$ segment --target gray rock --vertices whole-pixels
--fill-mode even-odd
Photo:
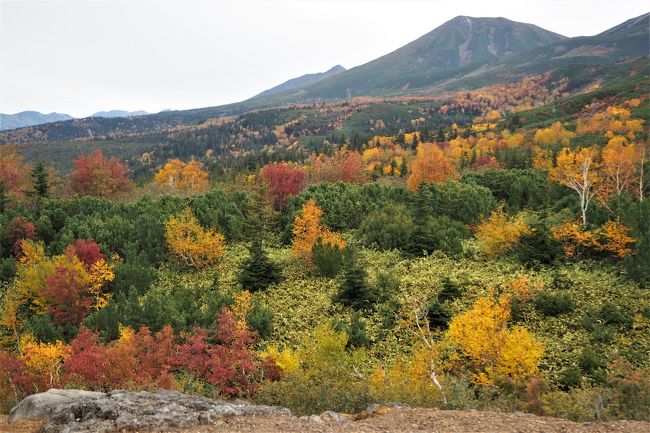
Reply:
[[[51,390],[45,393],[35,394],[25,399],[11,411],[10,422],[25,419],[45,419],[46,423],[43,428],[44,433],[100,433],[124,430],[136,430],[141,429],[162,430],[210,423],[219,417],[273,414],[292,415],[288,409],[270,406],[254,405],[241,400],[229,402],[188,395],[172,391],[146,392],[137,392],[117,391],[106,393],[94,393],[72,390]]]
[[[341,414],[333,411],[326,411],[321,414],[320,417],[323,421],[344,422],[350,421],[349,420],[349,418],[344,415]]]
[[[11,410],[8,419],[9,424],[21,420],[43,420],[48,419],[55,409],[61,406],[72,403],[80,399],[104,396],[104,393],[79,390],[50,389],[46,392],[31,395],[27,397]]]

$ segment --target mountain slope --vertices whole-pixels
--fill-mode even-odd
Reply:
[[[459,16],[447,22],[420,38],[394,51],[375,60],[289,94],[285,94],[287,100],[293,97],[308,98],[342,98],[360,95],[377,95],[390,91],[404,90],[458,75],[462,75],[474,69],[478,65],[511,54],[565,40],[564,36],[548,31],[534,25],[511,21],[504,18],[478,18]]]
[[[61,113],[54,113],[45,114],[34,111],[25,111],[14,114],[8,114],[0,113],[0,130],[4,130],[24,127],[58,121],[73,119],[73,117],[69,115]]]
[[[330,77],[346,70],[342,65],[336,65],[325,72],[308,74],[288,80],[286,82],[264,91],[255,96],[254,98],[278,93],[317,82]]]

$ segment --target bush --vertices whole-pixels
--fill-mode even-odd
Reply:
[[[423,252],[428,254],[434,251],[441,251],[452,256],[456,256],[462,253],[462,240],[470,236],[470,231],[460,222],[452,220],[445,216],[439,217],[427,217],[424,222],[416,227],[410,240],[407,250],[412,255],[421,255]]]
[[[321,238],[317,239],[312,248],[312,257],[315,267],[321,275],[327,278],[333,278],[338,275],[343,267],[344,257],[344,252],[336,245],[328,243],[323,243]]]
[[[11,281],[14,277],[16,273],[16,260],[12,257],[7,257],[9,258],[0,259],[0,283],[5,282]]]
[[[273,313],[259,302],[255,302],[249,312],[246,321],[250,329],[256,332],[261,338],[266,339],[272,335],[273,331]]]
[[[359,228],[358,235],[364,245],[385,250],[397,249],[404,250],[407,246],[415,227],[407,210],[404,206],[389,205],[371,213],[364,219]]]
[[[449,181],[440,185],[432,184],[423,185],[419,190],[416,206],[418,217],[435,216],[445,216],[469,225],[474,225],[480,222],[483,217],[487,216],[496,209],[497,203],[489,189],[474,183],[464,183],[453,181]]]
[[[534,305],[537,311],[546,316],[551,317],[569,313],[575,310],[575,305],[571,298],[566,294],[555,294],[543,291],[537,294],[534,300]]]

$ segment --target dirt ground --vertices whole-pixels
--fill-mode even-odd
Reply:
[[[650,433],[650,422],[623,421],[596,423],[577,423],[561,419],[522,414],[470,411],[445,411],[430,409],[395,409],[368,419],[345,422],[328,421],[324,422],[300,420],[288,416],[272,415],[223,418],[212,424],[173,430],[172,433],[291,433],[295,432],[314,433],[404,433],[408,432],[455,433],[486,432],[513,433],[535,432],[544,433],[600,433],[609,432]],[[41,424],[34,422],[8,425],[5,417],[0,417],[0,433],[36,433]]]

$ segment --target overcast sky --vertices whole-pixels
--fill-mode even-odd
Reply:
[[[458,15],[481,16],[501,16],[517,21],[528,22],[567,36],[593,35],[649,10],[648,2],[632,0],[469,0],[372,1],[368,0],[316,0],[282,1],[273,0],[205,1],[124,0],[20,1],[0,0],[0,112],[13,113],[25,110],[66,113],[75,116],[85,116],[100,110],[116,109],[158,111],[166,108],[181,109],[219,105],[242,100],[295,76],[326,70],[338,63],[348,68],[364,63],[400,47]]]

